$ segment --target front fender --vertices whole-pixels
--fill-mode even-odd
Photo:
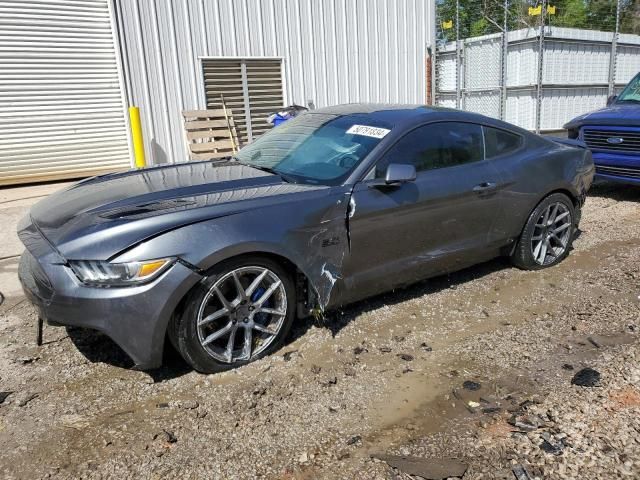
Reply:
[[[297,267],[307,278],[318,299],[319,307],[325,309],[336,296],[335,288],[342,276],[343,260],[349,249],[346,220],[349,191],[348,187],[334,187],[324,196],[308,201],[275,205],[204,221],[181,227],[141,243],[112,260],[120,262],[176,256],[204,271],[226,259],[239,255],[259,252],[275,254],[284,257]]]

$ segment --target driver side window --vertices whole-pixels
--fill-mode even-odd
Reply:
[[[456,122],[442,122],[418,127],[403,137],[390,149],[376,166],[376,178],[384,178],[387,166],[391,163],[413,164],[417,172],[440,168],[444,168],[484,160],[484,150],[482,130],[481,126],[476,124]]]

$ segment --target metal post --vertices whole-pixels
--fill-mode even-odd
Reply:
[[[614,95],[615,89],[615,78],[617,63],[617,43],[619,39],[619,26],[620,18],[621,0],[617,0],[616,13],[616,19],[615,28],[612,39],[610,55],[609,73],[608,84],[608,96]]]
[[[432,54],[431,81],[431,91],[432,105],[438,105],[438,71],[438,63],[437,46],[437,42],[434,41],[433,44]]]
[[[460,42],[460,110],[466,110],[466,76],[467,66],[466,43],[464,38]]]
[[[129,111],[132,141],[134,152],[135,166],[138,168],[144,168],[146,164],[143,138],[140,115],[139,108],[134,106],[129,108]]]
[[[508,0],[504,0],[504,9],[503,26],[501,52],[501,93],[500,116],[500,120],[506,120],[507,87],[507,77],[508,43],[508,14],[509,4]]]
[[[459,19],[459,9],[460,7],[459,0],[456,0],[456,108],[460,110],[461,98],[461,87],[460,70],[461,66],[460,49],[460,42]]]
[[[432,75],[431,80],[431,97],[434,105],[438,105],[438,88],[437,84],[438,80],[437,76],[438,72],[438,29],[442,26],[440,18],[438,14],[438,8],[435,1],[431,3],[431,15],[434,20],[433,27],[430,32],[430,37],[429,41],[432,49],[432,66],[431,71]]]
[[[427,46],[425,56],[425,84],[426,82],[425,91],[425,100],[427,105],[434,105],[434,100],[432,94],[433,89],[432,86],[432,81],[433,75],[432,73],[434,66],[432,65],[433,61],[433,56],[432,52],[431,47]]]
[[[241,70],[242,86],[244,102],[245,126],[248,138],[248,142],[253,141],[252,122],[251,111],[249,97],[249,93],[247,73],[246,63],[244,59],[241,62]]]
[[[543,67],[544,45],[544,32],[546,13],[546,0],[542,0],[541,7],[540,24],[539,41],[538,64],[537,94],[536,103],[537,101],[536,110],[535,129],[536,133],[540,134],[542,99]]]

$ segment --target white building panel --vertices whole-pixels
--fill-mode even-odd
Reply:
[[[204,84],[202,77],[202,59],[213,57],[274,57],[282,59],[284,86],[284,104],[306,105],[311,100],[318,107],[351,102],[379,102],[424,103],[426,91],[425,66],[426,47],[433,35],[433,0],[322,0],[186,0],[180,1],[114,0],[117,9],[120,29],[127,52],[126,77],[130,93],[129,101],[141,109],[147,155],[155,163],[182,161],[186,156],[181,110],[205,108]]]
[[[556,88],[543,90],[541,117],[541,130],[553,130],[559,128],[569,120],[583,113],[602,108],[607,99],[608,87],[603,87],[597,88],[591,87],[577,88]]]
[[[543,80],[544,84],[563,85],[581,84],[583,85],[608,84],[611,45],[604,43],[590,43],[586,41],[579,41],[555,40],[545,40],[545,49],[543,59]],[[537,75],[537,67],[530,73]],[[529,46],[537,49],[537,44]],[[534,82],[538,81],[536,76]]]
[[[456,91],[456,56],[454,50],[453,54],[449,52],[445,53],[439,53],[437,59],[437,67],[436,74],[437,76],[438,90],[442,92],[451,91]]]
[[[500,91],[471,91],[464,96],[464,110],[481,114],[496,118],[500,118]]]
[[[537,41],[528,40],[528,41],[521,42],[509,45],[507,59],[507,86],[514,87],[530,86],[537,83],[538,45]]]
[[[618,49],[618,54],[616,68],[615,83],[620,84],[625,84],[639,72],[640,72],[640,45],[619,44]]]
[[[535,129],[536,90],[532,89],[519,89],[509,91],[507,95],[506,110],[506,114],[505,121],[512,123],[525,129],[531,130]]]
[[[500,37],[495,37],[489,39],[471,42],[466,44],[464,49],[465,65],[465,86],[470,90],[494,88],[500,85],[501,71],[501,41]]]

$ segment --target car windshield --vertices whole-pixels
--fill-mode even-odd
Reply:
[[[239,151],[234,157],[240,162],[281,175],[287,181],[316,184],[337,185],[344,181],[354,169],[373,149],[389,131],[389,126],[374,122],[369,117],[362,115],[333,115],[321,113],[305,113],[273,129]]]
[[[620,94],[617,99],[617,102],[635,102],[640,103],[640,74],[632,79]]]

